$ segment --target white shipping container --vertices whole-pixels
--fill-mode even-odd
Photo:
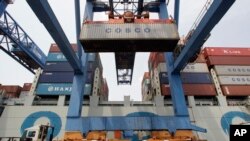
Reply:
[[[187,64],[187,66],[181,71],[183,72],[198,73],[204,73],[202,72],[207,73],[205,72],[209,73],[209,71],[206,63],[191,63]]]
[[[167,72],[167,64],[165,63],[159,63],[157,67],[159,73],[162,72]]]
[[[221,85],[250,85],[250,76],[218,76],[218,79]]]
[[[181,71],[183,72],[198,73],[209,73],[209,71],[206,63],[190,63]],[[166,63],[159,63],[157,68],[158,70],[158,72],[167,72],[167,68]]]
[[[217,75],[242,75],[240,76],[245,75],[250,75],[250,66],[233,66],[227,65],[229,66],[225,65],[215,65],[214,68],[215,70]]]

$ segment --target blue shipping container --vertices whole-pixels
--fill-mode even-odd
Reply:
[[[166,72],[161,72],[159,73],[160,83],[163,84],[168,84],[169,82],[168,77],[168,73]]]
[[[36,89],[36,94],[39,95],[70,95],[72,90],[72,83],[39,83]],[[84,95],[91,95],[92,89],[92,85],[90,84],[85,84]]]
[[[67,61],[66,57],[62,54],[64,53],[49,53],[47,57],[47,62],[63,62]]]
[[[86,83],[88,83],[92,84],[94,79],[94,72],[93,71],[91,72],[87,72]]]
[[[212,84],[213,82],[209,73],[181,73],[181,78],[183,83],[186,84]]]
[[[181,72],[181,77],[183,85],[184,84],[212,84],[213,82],[209,73],[187,73],[183,72],[182,74]],[[169,84],[168,76],[166,72],[163,72],[159,74],[160,79],[160,83],[163,84]]]
[[[43,72],[40,76],[39,80],[37,81],[40,83],[72,83],[73,81],[74,72]]]
[[[73,68],[71,66],[68,62],[47,62],[43,70],[46,72],[73,72]]]
[[[97,53],[89,53],[88,57],[88,61],[92,61],[92,62],[96,61],[96,59]]]
[[[55,52],[51,53],[51,51],[48,55],[47,60],[49,62],[63,62],[67,61],[67,60],[63,53],[53,53]],[[89,53],[88,60],[88,61],[95,62],[97,57],[96,58],[97,54],[95,53]],[[75,54],[78,56],[78,53]]]

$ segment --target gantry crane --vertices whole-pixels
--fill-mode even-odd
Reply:
[[[34,74],[35,69],[42,68],[45,66],[46,58],[46,56],[42,51],[37,45],[22,28],[6,10],[5,12],[5,10],[8,5],[13,3],[13,0],[1,0],[0,3],[0,9],[1,7],[0,14],[0,49],[2,50],[19,63],[27,69]]]
[[[26,0],[34,12],[47,29],[48,31],[68,60],[75,72],[73,83],[72,92],[67,116],[66,131],[73,133],[74,131],[78,131],[79,138],[68,138],[71,139],[81,139],[81,134],[91,131],[114,130],[122,130],[126,131],[141,130],[167,130],[172,133],[181,130],[194,130],[203,132],[207,131],[205,129],[192,125],[189,118],[188,111],[185,101],[184,94],[180,77],[180,70],[183,69],[188,62],[201,47],[206,40],[211,31],[224,15],[235,1],[236,0],[217,0],[211,1],[206,11],[200,20],[197,25],[177,56],[174,59],[173,51],[176,46],[177,42],[173,43],[172,45],[165,40],[160,41],[160,45],[161,49],[152,49],[152,44],[157,44],[157,40],[151,40],[151,42],[145,39],[141,39],[150,44],[145,44],[144,48],[138,49],[136,45],[142,45],[141,43],[131,39],[127,42],[120,41],[116,41],[117,44],[128,48],[121,50],[116,50],[113,48],[107,51],[115,52],[117,61],[116,61],[119,65],[123,65],[123,61],[119,62],[119,58],[125,60],[126,53],[132,52],[131,54],[135,53],[137,51],[158,51],[165,52],[165,58],[167,61],[168,75],[174,111],[174,116],[167,116],[147,117],[143,116],[133,117],[81,117],[82,105],[82,100],[85,82],[86,62],[88,55],[84,51],[90,51],[87,45],[83,41],[81,46],[79,41],[80,29],[80,7],[79,0],[75,0],[76,28],[77,32],[78,52],[78,58],[74,53],[67,38],[47,0]],[[137,3],[136,9],[133,18],[130,17],[132,15],[126,15],[132,20],[139,19],[143,17],[143,12],[154,12],[159,13],[159,20],[168,20],[169,18],[166,1],[164,0],[145,2],[143,0],[133,1],[126,0],[122,1],[118,1],[110,0],[106,2],[87,0],[84,9],[85,9],[84,16],[87,21],[93,21],[93,12],[109,12],[109,19],[115,18],[117,13],[118,19],[122,18],[115,9],[116,3],[120,3],[125,5]],[[179,20],[179,0],[175,0],[174,24],[178,26]],[[102,52],[102,49],[108,49],[100,45],[92,46],[98,48],[96,51]],[[124,63],[133,62],[134,55],[131,55],[131,60]],[[98,39],[94,41],[96,42],[104,43],[103,40]],[[124,69],[133,69],[133,65],[130,65]],[[126,122],[132,122],[131,126],[126,126]],[[100,126],[93,126],[96,122]],[[169,45],[169,48],[165,47],[164,44]],[[83,27],[87,25],[87,23],[83,23]],[[85,34],[83,30],[81,34]],[[124,14],[129,11],[124,11]],[[108,47],[113,44],[108,44]],[[119,69],[118,65],[115,66]],[[130,74],[126,72],[125,74]]]

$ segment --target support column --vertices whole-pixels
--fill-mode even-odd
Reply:
[[[180,72],[176,73],[172,73],[171,70],[173,70],[174,64],[174,62],[173,53],[164,53],[167,64],[168,75],[170,87],[171,95],[173,103],[174,112],[176,116],[189,116],[184,95],[184,92],[182,87],[182,83],[180,75]],[[160,5],[160,9],[159,18],[162,19],[166,19],[168,18],[167,5],[164,3]],[[178,17],[178,15],[175,15],[175,17]],[[175,11],[176,13],[174,14],[179,14]],[[177,7],[179,6],[174,6]],[[178,9],[177,10],[178,12]]]
[[[83,130],[83,124],[84,124],[81,116],[82,114],[82,104],[83,100],[86,77],[87,72],[88,58],[88,54],[83,52],[82,53],[82,48],[79,41],[80,27],[80,22],[79,18],[80,14],[80,5],[79,0],[75,0],[76,26],[77,34],[78,54],[81,58],[78,60],[81,60],[81,63],[83,67],[83,74],[75,74],[73,81],[72,91],[71,94],[68,111],[67,118],[66,126],[65,130],[68,131],[80,131],[81,133],[85,132]],[[93,18],[93,10],[92,12],[93,6],[91,2],[86,2],[84,15],[85,19],[87,19],[92,20]]]

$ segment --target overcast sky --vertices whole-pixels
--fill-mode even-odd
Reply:
[[[249,8],[250,2],[249,0],[237,0],[230,10],[213,30],[209,39],[204,46],[242,47],[250,47],[250,35],[249,37],[250,29],[250,12]],[[117,86],[114,56],[114,53],[106,53],[101,55],[104,71],[103,75],[107,78],[109,87],[110,96],[109,100],[123,100],[123,95],[130,95],[132,100],[141,100],[141,84],[143,73],[148,70],[147,65],[149,53],[137,53],[136,56],[132,86]],[[54,42],[44,27],[37,18],[25,0],[16,0],[14,4],[8,6],[7,10],[37,44],[44,52],[47,55],[51,43],[55,43]],[[32,74],[18,63],[4,53],[0,49],[0,83],[6,85],[23,85],[23,83],[32,82],[34,75]],[[70,42],[76,43],[74,11],[74,0],[48,0],[66,34]],[[200,11],[203,7],[207,0],[181,0],[180,22],[179,31],[180,35],[186,35]],[[169,14],[173,16],[173,0],[170,0],[169,9]],[[98,15],[94,18],[97,20],[105,19],[106,15],[103,13]],[[81,3],[81,13],[83,16],[84,7],[84,3]],[[113,67],[110,67],[111,63]]]

